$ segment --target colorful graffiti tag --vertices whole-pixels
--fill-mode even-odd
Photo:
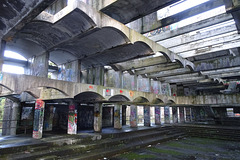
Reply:
[[[39,99],[36,100],[35,109],[34,117],[33,132],[33,138],[39,139],[42,138],[43,127],[44,113],[45,102]]]
[[[69,106],[68,121],[68,134],[77,134],[77,110],[75,109],[75,105],[71,105]]]

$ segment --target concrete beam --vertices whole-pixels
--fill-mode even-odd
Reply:
[[[142,68],[144,67],[156,65],[164,63],[167,63],[168,62],[166,58],[164,56],[160,56],[158,57],[142,58],[136,59],[129,61],[121,63],[117,63],[116,66],[119,70],[124,71],[132,69]]]
[[[214,37],[211,38],[213,39],[206,39],[199,41],[182,45],[180,46],[174,47],[170,49],[173,52],[180,54],[183,52],[191,51],[192,50],[196,50],[207,47],[211,47],[215,45],[229,42],[234,41],[240,39],[240,35],[235,31],[234,32],[228,33],[220,36]]]
[[[202,74],[198,73],[188,73],[186,74],[178,75],[165,77],[159,78],[157,79],[160,81],[166,81],[173,80],[182,79],[180,80],[187,78],[192,77],[190,78],[195,78],[200,76]]]
[[[228,26],[221,27],[207,31],[199,32],[196,31],[196,34],[193,35],[188,33],[180,36],[175,37],[161,41],[157,42],[161,45],[165,47],[170,49],[172,47],[177,47],[177,46],[185,44],[190,43],[201,40],[208,38],[209,38],[220,35],[232,32],[237,30],[237,29],[234,23],[230,25],[226,25]]]
[[[124,24],[128,23],[144,16],[152,13],[157,11],[158,10],[174,3],[179,1],[181,0],[147,0],[149,1],[141,0],[118,0],[110,5],[109,5],[101,10],[102,12],[111,17]]]
[[[231,14],[223,13],[225,14],[223,14],[213,17],[200,21],[196,23],[191,24],[184,27],[180,28],[176,30],[169,31],[163,32],[154,36],[148,38],[156,42],[161,41],[166,39],[171,38],[187,33],[197,30],[214,25],[230,20],[234,19],[233,18]]]
[[[215,74],[209,76],[209,77],[214,78],[220,78],[233,77],[240,76],[240,72],[231,72],[229,73]]]
[[[224,5],[223,0],[211,0],[204,3],[191,8],[174,15],[171,16],[155,22],[156,23],[148,24],[143,24],[143,29],[142,33],[146,33],[157,29],[160,28],[164,27],[188,18],[199,14],[207,11],[221,6]]]
[[[233,68],[219,69],[207,71],[202,71],[201,73],[204,75],[214,75],[224,73],[228,73],[235,72],[240,70],[240,67],[231,67]]]
[[[137,75],[147,74],[151,73],[164,71],[169,70],[180,68],[181,68],[181,65],[175,63],[171,63],[171,64],[158,65],[154,66],[146,67],[140,70],[136,70],[135,73]]]
[[[225,86],[223,85],[220,85],[216,86],[207,86],[201,87],[197,87],[196,90],[208,90],[221,89],[225,89]]]
[[[186,83],[193,82],[193,80],[196,84],[199,80],[203,80],[207,78],[206,76],[200,76],[198,77],[188,77],[181,79],[175,79],[167,80],[164,82],[171,83]]]
[[[228,69],[226,68],[239,67],[240,65],[240,57],[223,57],[225,58],[221,58],[213,60],[210,60],[206,61],[208,60],[201,62],[196,62],[195,65],[195,71],[207,71],[221,69],[225,68]]]
[[[179,68],[181,69],[176,69],[165,71],[163,71],[155,73],[151,73],[146,76],[149,78],[164,77],[176,75],[185,74],[192,72],[189,70],[191,69],[185,68]]]
[[[232,41],[215,45],[203,48],[198,49],[191,51],[183,52],[179,54],[181,56],[185,58],[205,54],[213,52],[215,52],[223,50],[235,48],[240,46],[240,39],[238,39],[233,41]]]

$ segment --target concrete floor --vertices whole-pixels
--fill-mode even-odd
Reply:
[[[148,148],[141,149],[112,157],[111,160],[149,160],[147,159],[156,160],[240,160],[240,142],[228,141],[218,140],[214,139],[198,138],[186,138],[167,142],[160,144],[146,147]]]

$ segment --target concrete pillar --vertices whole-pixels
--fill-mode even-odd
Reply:
[[[165,124],[170,124],[170,110],[169,106],[165,106],[167,107],[164,107],[164,120]]]
[[[161,108],[157,106],[155,108],[155,125],[161,125]]]
[[[172,113],[173,119],[173,123],[178,123],[178,108],[176,107],[172,107]]]
[[[98,68],[94,68],[95,73],[94,74],[94,84],[97,85],[102,85],[103,87],[104,83],[104,67],[96,67]]]
[[[137,107],[136,105],[131,105],[130,108],[130,127],[134,127],[133,128],[137,127],[138,123],[138,120]]]
[[[53,123],[54,112],[53,114],[54,110],[54,106],[49,106],[51,107],[46,107],[47,110],[45,111],[46,115],[45,113],[44,127],[44,131],[52,131]]]
[[[144,106],[144,126],[151,126],[150,117],[150,106]]]
[[[197,112],[195,107],[192,107],[191,110],[191,119],[192,121],[196,121],[197,117],[196,116],[196,112]]]
[[[19,103],[15,102],[11,101],[13,100],[7,99],[5,101],[4,110],[2,130],[2,135],[16,135],[17,123],[18,117],[18,113]]]
[[[69,106],[68,117],[68,134],[77,134],[77,110],[75,105],[74,104],[70,104]]]
[[[114,107],[114,128],[117,129],[121,129],[122,127],[122,106],[118,104],[115,104]]]
[[[33,132],[33,138],[37,139],[41,139],[42,138],[43,130],[44,114],[45,102],[40,99],[37,99],[35,103],[35,110],[34,117]]]
[[[0,50],[0,72],[2,72],[2,70],[4,59],[4,54],[6,46],[6,41],[2,40],[1,39]]]
[[[42,77],[43,77],[47,78],[48,76],[49,57],[49,53],[47,52],[43,54],[32,58],[29,61],[29,75],[37,76]]]
[[[101,132],[102,130],[102,104],[100,103],[95,103],[94,106],[94,131],[97,132]]]
[[[191,122],[191,111],[189,107],[185,107],[186,117],[186,122]]]
[[[184,108],[185,107],[179,107],[179,113],[180,117],[179,115],[180,119],[179,122],[182,123],[186,122],[185,121]]]

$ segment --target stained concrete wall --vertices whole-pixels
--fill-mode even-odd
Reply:
[[[138,88],[137,91],[146,92],[150,92],[150,87],[151,83],[149,78],[143,78],[142,76],[138,76],[137,80],[137,84]]]
[[[131,75],[128,73],[123,73],[123,88],[126,89],[133,90],[137,90],[137,86],[136,79],[137,77],[133,75]]]
[[[32,58],[28,59],[29,63],[27,74],[40,77],[47,77],[48,73],[48,66],[49,54],[47,53],[45,53],[39,56],[36,56]]]
[[[80,82],[80,63],[77,59],[76,61],[71,62],[57,66],[59,67],[57,79],[60,80],[74,82]]]
[[[104,84],[104,86],[109,87],[122,88],[122,77],[123,79],[122,74],[121,72],[117,72],[113,70],[109,70],[107,71],[106,71],[104,79],[105,79]]]

